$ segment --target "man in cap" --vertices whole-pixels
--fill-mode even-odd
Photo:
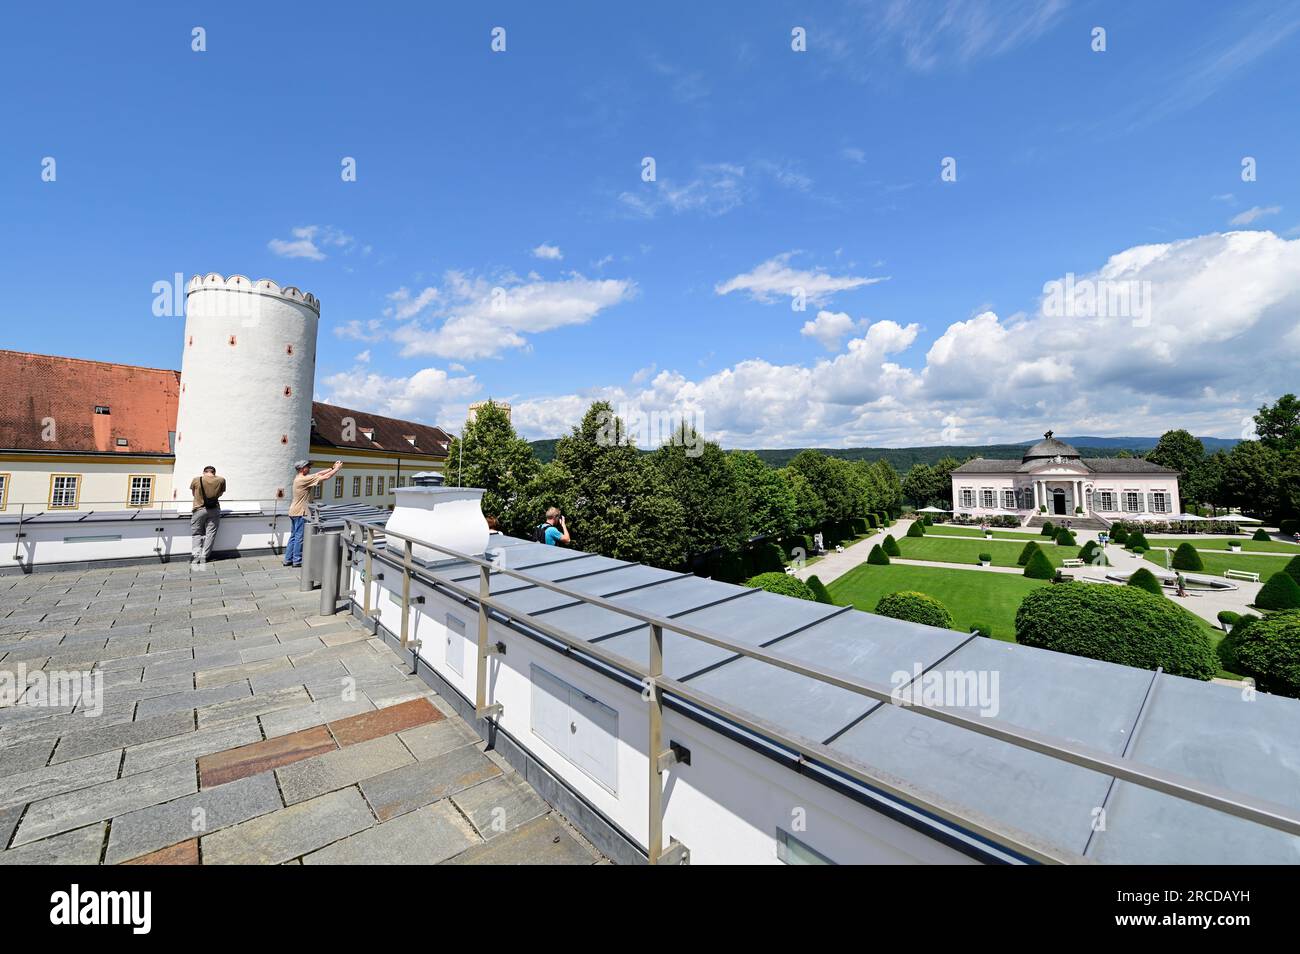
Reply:
[[[295,476],[292,486],[292,501],[288,514],[291,519],[291,535],[285,551],[284,565],[299,567],[302,561],[302,546],[305,523],[305,519],[308,514],[308,502],[312,488],[335,475],[343,466],[342,462],[336,460],[332,467],[310,474],[310,461],[300,460],[294,464]]]

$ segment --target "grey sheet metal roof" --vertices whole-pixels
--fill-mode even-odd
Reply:
[[[1103,457],[1097,458],[1068,459],[1066,463],[1079,462],[1094,474],[1132,474],[1175,475],[1176,471],[1140,458]],[[962,464],[950,471],[954,475],[1005,474],[1026,473],[1049,462],[1041,459],[1026,460],[977,458]]]
[[[881,617],[542,544],[494,535],[490,548],[506,548],[508,566],[613,601],[839,672],[889,686],[896,673],[997,673],[1000,720],[1300,811],[1300,700],[1260,694],[1248,701],[1242,690]],[[665,630],[665,674],[772,723],[823,744],[870,769],[886,773],[1091,859],[1130,863],[1255,861],[1300,862],[1299,838],[941,722]],[[642,664],[648,656],[648,628],[632,619],[515,579],[494,575],[491,586],[506,605]],[[471,586],[478,569],[463,562],[433,566],[435,574]],[[1104,813],[1104,830],[1094,831],[1099,811]]]

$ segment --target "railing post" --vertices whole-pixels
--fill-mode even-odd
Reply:
[[[411,540],[407,539],[404,543],[403,568],[402,575],[402,599],[401,618],[400,645],[403,650],[407,649],[409,634],[410,599],[411,578],[413,553]]]
[[[663,674],[663,648],[662,627],[652,623],[650,627],[649,656],[649,673],[646,686],[648,703],[649,729],[647,753],[649,783],[648,802],[649,822],[647,843],[649,865],[657,865],[663,852],[663,787],[660,757],[663,750],[662,696],[658,681]]]
[[[487,650],[489,619],[486,601],[490,594],[490,579],[488,566],[480,566],[477,636],[476,703],[476,715],[482,718],[487,706],[487,666],[488,654]]]
[[[365,549],[363,614],[366,618],[370,618],[371,612],[371,587],[373,564],[374,528],[368,525],[363,532],[363,545]]]

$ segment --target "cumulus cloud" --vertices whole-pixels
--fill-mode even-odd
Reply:
[[[1281,210],[1281,206],[1271,206],[1267,207],[1256,206],[1243,211],[1232,218],[1229,223],[1232,226],[1244,226],[1252,223],[1261,217],[1278,214]]]
[[[807,364],[780,364],[755,357],[697,379],[667,368],[627,383],[573,394],[514,400],[514,419],[529,437],[555,437],[574,425],[592,399],[606,399],[618,406],[694,418],[707,436],[731,447],[823,445],[908,445],[951,442],[961,440],[1024,440],[1050,426],[1063,433],[1156,434],[1177,426],[1198,433],[1237,437],[1242,418],[1294,386],[1294,369],[1300,360],[1300,239],[1289,240],[1266,231],[1235,231],[1125,249],[1087,273],[1051,278],[1093,290],[1094,308],[1063,313],[1046,286],[1032,308],[1004,317],[989,309],[949,323],[920,355],[917,351],[918,324],[885,321],[853,326],[843,351]],[[1129,283],[1148,284],[1150,312],[1134,316],[1095,305]],[[806,324],[804,334],[817,338],[854,325],[848,317],[825,311]]]
[[[798,252],[790,251],[778,255],[760,264],[749,272],[740,274],[715,286],[716,294],[723,295],[736,291],[746,292],[754,301],[769,303],[795,295],[800,288],[807,301],[817,305],[825,304],[836,293],[874,284],[887,279],[847,275],[835,276],[818,267],[810,270],[792,267],[789,260]]]
[[[532,249],[532,255],[538,259],[549,260],[561,260],[563,257],[562,250],[556,245],[543,243]]]
[[[439,424],[454,419],[448,415],[466,399],[479,391],[479,384],[473,375],[451,376],[444,370],[430,367],[420,370],[409,376],[388,376],[359,367],[324,377],[320,400],[337,405],[368,410],[378,414]]]
[[[830,351],[837,351],[842,340],[863,325],[863,322],[855,321],[847,313],[822,310],[818,312],[816,318],[803,324],[801,331],[801,335],[814,338]]]
[[[308,225],[291,229],[292,239],[283,239],[273,238],[268,243],[269,250],[280,257],[296,259],[306,259],[316,261],[324,260],[327,256],[325,248],[345,249],[354,245],[354,238],[331,226]]]
[[[434,297],[443,300],[431,325],[416,319],[396,329],[391,337],[403,344],[403,356],[428,355],[463,360],[490,357],[509,349],[527,347],[528,336],[566,326],[587,323],[603,311],[629,299],[636,291],[633,281],[620,279],[589,279],[575,272],[558,281],[510,278],[494,284],[485,279],[454,271],[447,273],[443,288]]]

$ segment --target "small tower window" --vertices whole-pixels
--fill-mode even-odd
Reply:
[[[107,415],[111,414],[111,410],[109,406],[101,405],[96,405],[93,412],[97,415]]]
[[[237,342],[236,336],[232,334],[229,338],[229,345],[235,346]]]
[[[288,397],[292,395],[292,389],[289,385],[284,388],[284,396]]]
[[[291,356],[294,352],[293,345],[289,343],[286,347],[286,353]]]

